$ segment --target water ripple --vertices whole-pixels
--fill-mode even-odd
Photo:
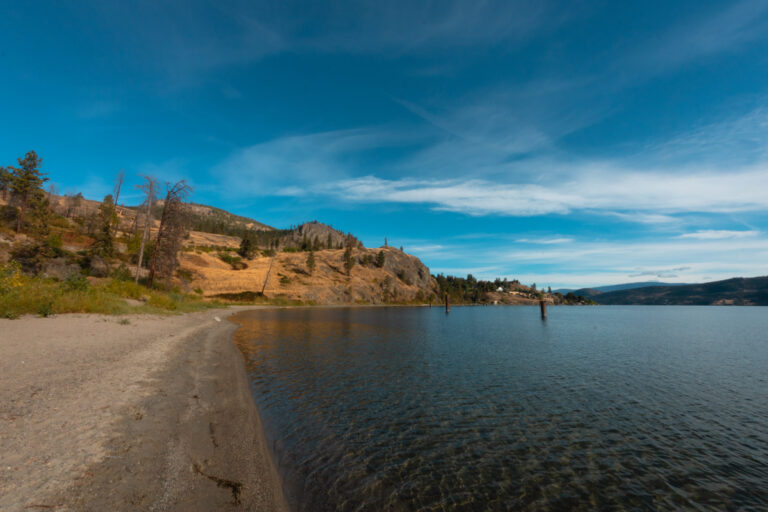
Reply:
[[[253,391],[293,507],[301,511],[434,510],[764,510],[768,505],[768,316],[765,308],[627,307],[553,308],[544,324],[532,308],[456,308],[447,316],[436,308],[387,308],[262,310],[240,314],[236,340],[246,359]]]

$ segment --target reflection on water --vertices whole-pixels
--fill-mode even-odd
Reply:
[[[290,498],[297,510],[484,510],[765,509],[768,505],[768,308],[646,307],[550,308],[548,322],[541,322],[537,308],[493,308],[454,308],[449,316],[438,308],[316,308],[250,311],[235,317],[242,326],[235,338],[245,356],[255,398]]]

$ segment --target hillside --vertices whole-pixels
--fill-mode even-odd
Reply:
[[[213,298],[238,299],[254,298],[263,292],[264,296],[322,304],[334,304],[355,303],[378,304],[389,302],[427,302],[436,293],[434,282],[427,267],[417,258],[390,247],[374,249],[360,248],[353,250],[354,265],[347,277],[343,260],[344,249],[328,249],[315,252],[316,268],[310,275],[307,265],[308,252],[277,252],[274,257],[262,256],[244,260],[235,256],[232,251],[207,252],[204,248],[190,246],[181,256],[181,274],[187,278],[189,289],[202,291],[204,296]],[[384,264],[379,268],[374,262],[379,252],[384,253]]]
[[[309,222],[286,229],[276,229],[254,220],[205,205],[188,204],[188,215],[190,230],[179,257],[180,263],[171,284],[187,292],[199,294],[207,298],[235,300],[283,300],[322,304],[363,303],[367,304],[427,302],[437,298],[438,290],[428,268],[417,258],[390,247],[367,249],[352,235],[316,221]],[[27,257],[23,265],[28,272],[61,279],[77,273],[99,279],[110,276],[116,271],[134,273],[137,258],[137,235],[144,223],[143,209],[139,207],[118,207],[114,255],[109,258],[91,257],[91,250],[97,238],[96,225],[100,202],[77,196],[61,196],[49,194],[51,209],[56,218],[51,230],[60,245],[37,258]],[[29,243],[32,239],[24,234],[15,234],[9,221],[0,230],[0,265],[8,261],[14,248]],[[157,202],[154,209],[151,240],[156,236],[163,202]],[[344,248],[351,246],[353,265],[348,276],[344,262]],[[239,254],[244,236],[253,243],[247,259]],[[312,274],[307,267],[309,251],[314,251],[316,266]],[[146,256],[140,274],[144,278],[148,272],[146,267],[151,258]]]
[[[610,305],[628,304],[665,305],[768,305],[768,276],[750,278],[735,278],[702,284],[655,286],[613,291],[606,293],[583,291],[583,295],[601,304]]]
[[[417,258],[393,247],[367,248],[354,236],[317,221],[306,222],[286,229],[277,229],[252,219],[232,214],[219,208],[192,203],[186,209],[190,230],[184,242],[177,271],[166,285],[204,298],[243,301],[285,301],[320,304],[442,303],[445,294],[449,295],[453,304],[536,304],[542,298],[552,303],[584,303],[559,296],[544,294],[515,280],[479,281],[471,277],[432,276],[429,269]],[[141,230],[144,224],[144,209],[138,206],[116,208],[114,251],[109,257],[95,256],[93,252],[98,236],[100,202],[77,195],[62,196],[48,193],[52,216],[49,240],[56,244],[37,256],[29,252],[21,262],[26,272],[61,280],[77,274],[99,279],[118,276],[122,279],[135,274]],[[14,233],[10,222],[6,222],[0,237],[0,264],[8,261],[14,248],[28,245],[33,240],[26,235]],[[156,237],[163,206],[162,200],[154,204],[151,241]],[[147,247],[139,277],[147,278],[152,248]],[[345,247],[350,247],[353,265],[348,274],[345,266]],[[310,253],[314,253],[315,267],[311,273],[307,261]]]

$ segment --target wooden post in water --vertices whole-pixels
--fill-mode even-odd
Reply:
[[[541,318],[546,321],[547,316],[546,305],[546,301],[544,300],[540,300],[540,306]]]
[[[446,313],[449,313],[450,311],[450,302],[448,293],[446,291],[445,296],[445,309]]]

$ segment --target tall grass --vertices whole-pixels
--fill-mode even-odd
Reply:
[[[93,285],[83,277],[73,277],[64,281],[23,275],[15,263],[5,265],[0,265],[0,318],[15,318],[27,314],[46,316],[65,313],[92,313],[111,314],[189,312],[214,307],[221,307],[221,303],[204,301],[189,295],[148,289],[132,282],[113,279]],[[139,305],[130,303],[124,299],[132,299],[140,301]]]

